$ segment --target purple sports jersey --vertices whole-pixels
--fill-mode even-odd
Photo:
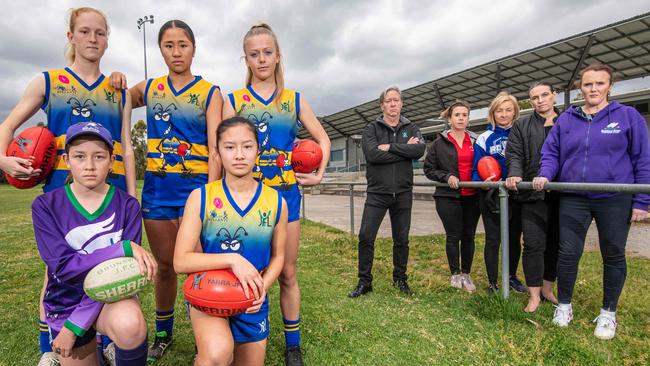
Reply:
[[[32,216],[36,241],[41,256],[48,268],[48,282],[43,303],[45,310],[47,323],[52,330],[59,331],[65,326],[78,336],[82,336],[95,322],[104,304],[95,301],[86,296],[83,290],[83,282],[87,273],[96,265],[110,259],[132,255],[131,241],[141,244],[141,215],[138,201],[123,191],[111,186],[101,206],[93,213],[87,212],[79,203],[72,192],[69,184],[40,196],[32,203]]]

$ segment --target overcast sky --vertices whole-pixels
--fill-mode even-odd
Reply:
[[[137,30],[136,19],[153,13],[156,23],[147,27],[147,59],[149,78],[165,74],[167,70],[156,43],[158,29],[167,20],[176,18],[186,21],[193,29],[197,39],[197,50],[192,68],[193,73],[221,86],[224,95],[244,85],[245,67],[241,59],[243,35],[254,22],[265,21],[272,25],[279,39],[284,56],[287,87],[299,90],[320,117],[376,98],[383,87],[392,83],[406,88],[508,55],[650,11],[649,0],[616,1],[612,0],[478,1],[299,1],[151,1],[64,1],[2,0],[3,19],[0,23],[0,121],[4,119],[20,97],[27,83],[42,71],[65,66],[63,54],[68,8],[86,5],[98,7],[107,14],[111,30],[108,49],[101,63],[101,69],[108,76],[114,69],[126,73],[130,86],[144,78],[142,31]],[[46,119],[40,111],[28,124]],[[134,121],[144,116],[142,109],[134,112]]]

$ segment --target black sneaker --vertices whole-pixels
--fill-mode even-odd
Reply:
[[[393,285],[399,289],[402,293],[408,296],[411,296],[413,293],[409,287],[406,280],[397,280],[393,282]]]
[[[372,285],[366,285],[359,283],[355,289],[351,291],[348,295],[349,298],[355,298],[373,291],[372,290]]]
[[[497,284],[495,283],[491,283],[488,288],[487,291],[488,296],[493,296],[498,295],[499,288]]]
[[[158,360],[162,357],[166,350],[173,342],[172,336],[168,336],[165,331],[161,331],[156,333],[155,339],[152,345],[149,347],[148,352],[147,362],[154,362]]]
[[[514,291],[520,293],[526,293],[527,291],[527,287],[515,276],[510,276],[509,283],[510,288]]]
[[[292,347],[288,347],[285,352],[285,365],[288,366],[303,366],[302,352],[299,346],[294,346]]]

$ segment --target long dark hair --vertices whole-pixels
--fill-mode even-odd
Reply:
[[[195,42],[195,38],[192,30],[187,23],[181,20],[173,19],[175,20],[170,20],[164,23],[161,27],[158,34],[158,42],[159,48],[162,41],[163,36],[166,30],[173,28],[178,28],[183,30],[191,42],[195,50],[196,47]]]

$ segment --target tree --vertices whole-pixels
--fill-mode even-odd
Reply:
[[[146,123],[142,120],[138,120],[133,127],[131,133],[131,138],[134,151],[135,158],[136,164],[136,179],[140,180],[144,178],[144,173],[146,168],[147,142],[147,127]]]

